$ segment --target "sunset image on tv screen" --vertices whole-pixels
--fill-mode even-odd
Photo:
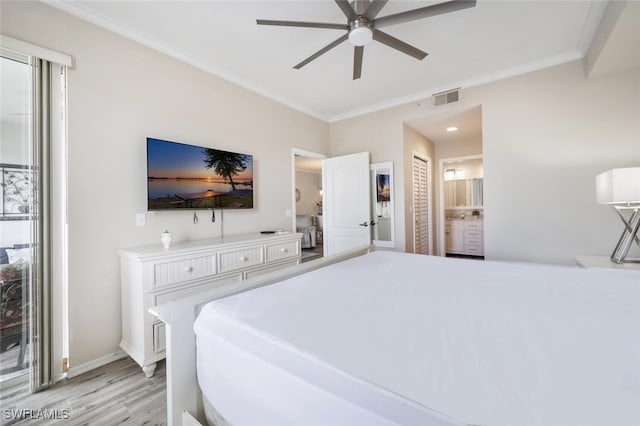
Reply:
[[[249,155],[149,138],[147,138],[147,166],[148,210],[177,209],[240,209],[253,208],[253,157]]]

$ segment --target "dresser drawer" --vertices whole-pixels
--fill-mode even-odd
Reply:
[[[466,238],[465,236],[464,245],[465,243],[465,248],[474,247],[482,247],[483,243],[482,239],[480,238]]]
[[[158,263],[154,265],[154,277],[153,284],[155,287],[162,286],[216,274],[216,257],[214,253],[205,256],[164,263]]]
[[[472,255],[476,255],[480,256],[484,255],[484,251],[482,246],[473,246],[471,247],[465,247],[465,254]]]
[[[283,243],[271,244],[266,245],[266,262],[269,262],[277,260],[286,258],[299,256],[299,240],[294,241],[286,242]]]
[[[464,234],[465,238],[481,239],[483,236],[483,232],[480,230],[473,230],[465,229]]]
[[[257,265],[264,263],[263,254],[263,248],[261,245],[260,247],[250,248],[225,252],[220,253],[220,272],[222,273]]]
[[[465,229],[470,229],[468,230],[475,229],[481,230],[483,227],[483,222],[481,221],[465,221],[464,224]]]

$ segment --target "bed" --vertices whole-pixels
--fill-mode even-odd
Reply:
[[[291,273],[285,280],[272,279],[267,286],[217,300],[185,316],[188,304],[172,307],[174,325],[180,316],[185,326],[195,320],[194,348],[187,352],[175,349],[177,358],[197,360],[197,381],[206,402],[232,425],[257,424],[477,425],[490,426],[513,425],[640,425],[640,300],[640,274],[632,271],[592,270],[543,265],[483,262],[386,252],[375,252],[330,264],[300,275]],[[202,417],[200,403],[188,398],[184,402]],[[188,390],[195,380],[191,376],[183,388]],[[179,404],[170,407],[174,417]],[[169,357],[168,376],[173,364]]]

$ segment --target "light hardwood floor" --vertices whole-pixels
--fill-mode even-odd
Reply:
[[[132,359],[127,357],[68,380],[64,380],[53,385],[43,392],[30,394],[23,390],[3,393],[0,397],[0,425],[48,425],[53,424],[76,425],[166,425],[166,374],[164,362],[161,362],[152,378],[146,378],[140,367]],[[58,410],[58,414],[63,414],[65,409],[68,414],[68,420],[23,419],[18,421],[6,418],[21,410],[33,410],[33,416],[40,410]]]

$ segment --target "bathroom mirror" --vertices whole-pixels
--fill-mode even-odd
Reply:
[[[472,179],[460,179],[448,180],[444,182],[445,194],[445,204],[446,208],[466,207],[483,207],[483,178],[474,178]]]
[[[393,181],[393,162],[372,163],[370,169],[372,194],[371,199],[371,215],[372,219],[371,224],[372,240],[374,245],[382,247],[394,247],[394,204]]]

